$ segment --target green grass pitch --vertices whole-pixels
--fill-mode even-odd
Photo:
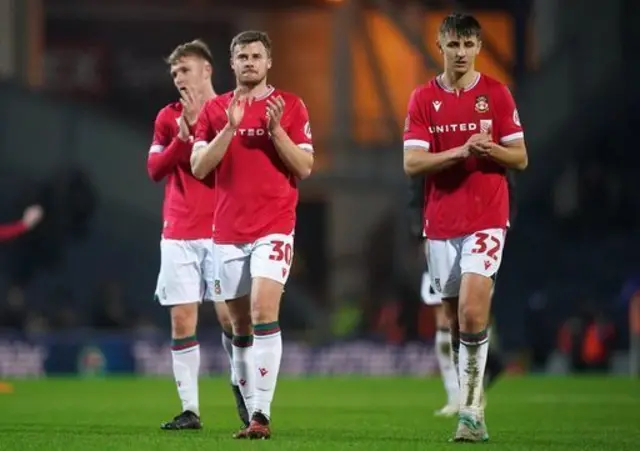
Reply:
[[[455,420],[434,418],[432,412],[443,404],[444,396],[440,381],[435,378],[354,378],[325,378],[283,379],[279,383],[273,408],[273,436],[270,441],[242,442],[230,439],[238,424],[226,379],[203,379],[200,388],[204,429],[200,431],[168,432],[159,430],[159,423],[178,413],[179,405],[173,382],[168,379],[139,378],[73,379],[52,379],[13,381],[13,393],[0,394],[0,450],[74,451],[101,450],[169,450],[173,451],[269,449],[278,450],[368,450],[445,450],[478,446],[496,450],[578,450],[619,451],[640,449],[640,380],[625,378],[580,378],[520,377],[501,380],[489,393],[486,416],[491,439],[486,445],[447,443],[455,427]]]

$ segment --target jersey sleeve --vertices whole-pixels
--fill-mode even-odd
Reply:
[[[149,151],[150,154],[155,153],[159,153],[163,151],[170,143],[172,139],[171,132],[170,128],[167,125],[166,119],[165,110],[161,110],[157,115],[154,124],[154,128],[152,142]]]
[[[496,106],[497,118],[497,133],[500,144],[507,144],[513,141],[524,138],[524,134],[515,102],[511,93],[506,85],[500,85],[497,98],[498,102]]]
[[[170,121],[168,110],[161,110],[156,118],[153,137],[147,160],[147,169],[149,177],[154,181],[158,182],[170,174],[177,165],[188,161],[191,147],[190,141],[183,141],[174,135]]]
[[[412,93],[409,101],[407,115],[405,121],[403,136],[405,150],[409,148],[419,147],[429,151],[431,147],[432,137],[429,127],[430,127],[429,121],[425,114],[425,107],[424,91],[417,89]]]
[[[290,120],[286,131],[292,141],[302,149],[308,152],[313,152],[312,136],[308,111],[302,99],[296,98],[295,103],[290,112]]]
[[[12,223],[0,225],[0,241],[7,241],[17,237],[26,232],[28,228],[25,222],[21,220]]]
[[[202,112],[198,115],[198,119],[195,128],[193,150],[196,150],[205,146],[215,138],[215,131],[212,126],[210,117],[212,109],[214,105],[212,101],[205,103]]]

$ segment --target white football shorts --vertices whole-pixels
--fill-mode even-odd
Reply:
[[[421,291],[421,296],[423,301],[426,305],[435,306],[442,304],[441,296],[433,288],[431,284],[431,280],[429,272],[425,271],[422,276]]]
[[[204,300],[215,300],[220,301],[225,300],[215,293],[214,280],[214,248],[212,239],[184,240],[162,239],[160,244],[161,252],[161,263],[155,295],[162,306],[168,306],[200,302]]]
[[[459,294],[462,275],[466,273],[473,273],[495,279],[501,264],[506,230],[499,228],[479,231],[462,237],[444,240],[437,240],[427,239],[428,259],[429,272],[431,276],[431,285],[441,298],[457,297]]]
[[[221,294],[224,299],[231,300],[244,296],[250,293],[252,278],[259,277],[270,279],[285,285],[289,277],[293,256],[294,234],[271,234],[259,239],[252,243],[244,244],[214,244],[215,267],[216,271],[215,284],[221,288]]]

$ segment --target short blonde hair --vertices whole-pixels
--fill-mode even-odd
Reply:
[[[165,60],[167,64],[172,65],[176,64],[181,58],[188,56],[195,56],[203,59],[213,65],[213,60],[211,52],[207,44],[199,38],[195,40],[178,45]]]

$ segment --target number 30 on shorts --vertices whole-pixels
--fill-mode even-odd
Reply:
[[[280,240],[271,240],[272,249],[272,253],[269,255],[269,259],[275,261],[283,261],[289,266],[291,265],[293,250],[291,244]]]
[[[476,240],[471,252],[475,254],[484,254],[493,259],[497,261],[498,259],[498,253],[500,250],[502,244],[500,240],[494,236],[489,234],[485,232],[478,232],[474,234]]]

